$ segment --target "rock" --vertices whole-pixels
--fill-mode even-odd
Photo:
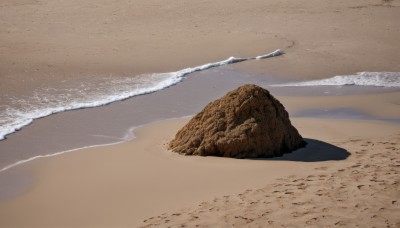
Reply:
[[[188,155],[213,156],[231,157],[238,158],[251,158],[280,156],[284,153],[292,151],[304,146],[305,142],[295,127],[292,126],[288,114],[283,105],[266,90],[255,85],[244,85],[230,92],[221,98],[209,104],[199,113],[195,116],[178,132],[173,140],[169,144],[169,149],[176,153]]]

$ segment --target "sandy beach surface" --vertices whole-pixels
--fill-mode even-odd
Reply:
[[[354,73],[360,71],[400,71],[400,67],[397,60],[400,47],[397,43],[400,32],[398,27],[400,2],[396,0],[391,1],[373,0],[337,1],[333,2],[317,0],[253,1],[249,4],[241,1],[167,1],[156,0],[151,2],[144,0],[128,1],[122,0],[110,1],[102,0],[98,1],[24,0],[5,0],[0,3],[0,84],[2,92],[11,94],[29,92],[34,88],[42,84],[55,85],[66,79],[84,80],[86,78],[114,75],[133,75],[143,73],[167,72],[216,61],[232,56],[244,57],[260,55],[279,48],[288,53],[277,60],[259,63],[255,62],[242,64],[244,69],[261,72],[268,72],[292,78],[322,78],[335,75]]]
[[[362,0],[348,1],[294,0],[274,1],[167,1],[116,1],[4,0],[0,5],[0,107],[7,105],[9,97],[29,96],[40,86],[58,87],[64,81],[96,83],[99,78],[172,71],[224,59],[230,56],[247,57],[266,53],[281,48],[286,54],[263,61],[249,61],[225,68],[196,73],[180,84],[155,93],[92,109],[83,109],[45,117],[0,141],[0,168],[22,159],[93,145],[110,143],[114,145],[93,147],[31,161],[0,172],[0,227],[134,227],[138,226],[185,227],[303,227],[307,226],[322,227],[400,227],[400,123],[400,92],[375,89],[350,92],[353,87],[337,88],[338,94],[316,89],[295,90],[275,88],[271,90],[289,111],[293,123],[308,142],[308,147],[280,158],[259,160],[180,156],[167,151],[165,145],[186,122],[187,118],[170,119],[194,114],[208,103],[234,88],[245,83],[267,84],[270,76],[283,81],[309,80],[366,71],[385,71],[400,72],[400,28],[400,1]],[[146,124],[133,132],[136,138],[127,141],[131,128]]]
[[[399,126],[373,121],[294,119],[294,124],[302,133],[309,145],[305,148],[277,159],[255,160],[245,160],[205,157],[187,157],[167,152],[164,145],[187,120],[165,121],[146,126],[137,132],[137,139],[117,145],[99,147],[39,160],[9,170],[11,175],[20,172],[30,173],[33,183],[20,196],[2,201],[0,205],[1,225],[5,227],[19,226],[38,227],[76,226],[105,227],[117,227],[134,226],[146,221],[143,225],[177,226],[182,224],[192,227],[247,225],[262,226],[267,224],[284,225],[305,225],[309,224],[324,225],[384,225],[398,226],[400,221],[396,215],[400,210],[398,202],[399,192]]]

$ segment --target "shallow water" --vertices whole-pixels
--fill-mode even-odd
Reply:
[[[188,74],[230,64],[252,60],[258,60],[278,56],[283,53],[279,50],[264,55],[247,58],[241,58],[231,57],[221,61],[183,69],[175,72],[161,73],[153,73],[138,75],[124,76],[82,77],[78,79],[71,80],[65,79],[51,87],[47,86],[39,86],[30,93],[19,93],[11,95],[4,93],[0,94],[0,140],[4,139],[6,135],[10,134],[28,125],[36,119],[48,116],[52,114],[75,109],[97,107],[136,96],[156,92],[181,82]]]
[[[144,124],[164,119],[191,115],[197,112],[210,101],[241,85],[248,83],[258,83],[257,79],[248,74],[244,74],[229,66],[194,73],[181,83],[154,93],[134,97],[107,105],[89,109],[81,109],[54,114],[37,120],[28,126],[12,134],[8,135],[6,140],[0,141],[0,168],[5,166],[26,159],[40,155],[44,155],[93,145],[114,143],[131,138],[130,129]]]
[[[194,114],[201,110],[207,103],[223,95],[227,92],[241,85],[251,83],[259,85],[268,89],[275,95],[288,96],[309,96],[340,95],[387,92],[400,90],[399,88],[395,88],[368,86],[353,86],[271,87],[272,84],[287,83],[280,78],[267,75],[258,75],[248,72],[241,71],[230,65],[191,73],[180,83],[165,88],[154,93],[147,93],[107,105],[89,109],[81,109],[60,113],[36,120],[29,126],[7,136],[6,140],[0,141],[0,170],[7,166],[36,157],[90,146],[114,143],[127,140],[133,137],[132,132],[133,128],[152,122],[170,118],[175,118]],[[107,83],[101,81],[95,83],[98,87],[91,96],[96,99],[96,91],[107,92],[113,86],[107,88]],[[128,83],[130,79],[124,78],[118,85],[128,90],[133,84]],[[86,96],[92,92],[84,92],[87,86],[83,85],[75,89],[78,99],[81,90]],[[321,118],[314,112],[296,114],[303,117]],[[60,100],[68,100],[68,96],[59,95]],[[51,97],[56,105],[58,102],[58,96]],[[335,118],[336,114],[333,111],[329,118]],[[369,117],[361,114],[358,118],[364,118]],[[41,97],[32,97],[36,99]]]
[[[291,114],[292,117],[309,118],[314,118],[337,119],[352,119],[373,120],[389,122],[397,124],[400,124],[400,118],[386,118],[369,114],[356,109],[350,108],[333,108],[317,109],[314,108],[310,109],[304,109],[300,111]]]

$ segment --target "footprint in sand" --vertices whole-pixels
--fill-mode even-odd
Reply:
[[[294,179],[292,182],[304,181],[304,179],[302,178],[298,179]]]
[[[365,185],[357,185],[357,188],[360,190],[362,190],[363,187],[365,187]]]
[[[367,207],[364,208],[360,211],[363,212],[369,210],[369,208]]]
[[[333,225],[338,226],[346,226],[346,223],[343,221],[338,221]]]
[[[308,225],[311,225],[317,221],[319,219],[315,217],[314,218],[310,218],[312,219],[306,221],[307,226]]]
[[[304,205],[304,202],[293,202],[295,203],[291,203],[294,205]]]

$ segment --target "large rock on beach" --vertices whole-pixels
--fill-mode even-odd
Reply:
[[[169,149],[177,153],[187,155],[214,156],[241,158],[251,158],[281,156],[283,154],[297,149],[304,146],[305,142],[295,127],[291,124],[288,114],[283,105],[266,90],[256,85],[244,85],[228,93],[221,98],[208,104],[202,111],[195,116],[178,132],[173,140],[169,144]]]

